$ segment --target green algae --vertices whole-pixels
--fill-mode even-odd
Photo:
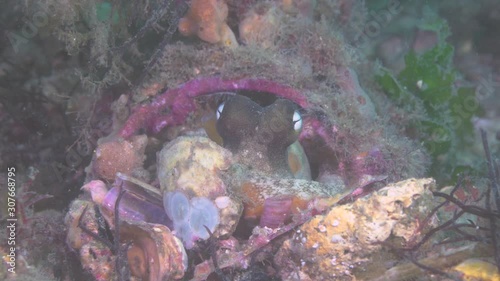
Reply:
[[[409,136],[422,142],[432,156],[433,162],[430,169],[431,175],[440,180],[450,180],[445,175],[459,166],[463,168],[457,170],[474,170],[474,168],[457,162],[457,156],[472,143],[468,136],[474,135],[472,117],[481,114],[481,109],[475,98],[475,89],[468,87],[457,87],[456,83],[460,75],[453,65],[454,48],[444,40],[449,34],[449,29],[445,21],[435,19],[427,24],[421,24],[424,29],[437,32],[438,42],[436,46],[420,55],[412,51],[405,56],[405,67],[400,73],[396,75],[386,68],[381,68],[376,76],[376,80],[388,98],[407,111],[419,117],[402,126]]]

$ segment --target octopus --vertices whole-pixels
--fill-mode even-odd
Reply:
[[[148,135],[135,136],[139,126],[149,133],[159,132],[165,126],[184,123],[188,115],[197,108],[194,96],[209,93],[212,86],[220,92],[243,85],[258,92],[266,92],[262,87],[279,91],[272,103],[263,104],[239,93],[232,93],[214,108],[216,130],[221,140],[220,144],[210,138],[208,134],[186,134],[168,142],[157,152],[156,174],[160,188],[132,176],[137,171],[145,171],[142,162],[145,146],[129,145],[138,159],[125,171],[116,171],[115,183],[110,184],[100,180],[110,180],[109,174],[102,174],[95,156],[88,170],[90,182],[81,188],[89,194],[74,201],[66,218],[68,244],[80,253],[82,264],[100,281],[115,276],[116,267],[130,265],[129,274],[148,280],[161,280],[167,276],[176,279],[182,278],[189,265],[186,251],[199,250],[201,240],[209,240],[213,237],[233,242],[235,229],[244,222],[253,234],[241,247],[231,242],[234,247],[221,262],[225,267],[233,263],[244,267],[249,261],[251,253],[266,245],[273,239],[304,222],[314,214],[325,210],[330,198],[343,194],[345,187],[342,183],[322,183],[312,180],[309,162],[299,140],[305,121],[302,116],[308,103],[293,89],[270,81],[245,79],[227,82],[214,77],[189,82],[158,97],[150,104],[137,107],[117,135],[108,137],[100,146],[112,147],[119,146],[133,138],[142,138],[147,146]],[[110,227],[121,238],[113,246],[97,238],[102,227]],[[152,257],[159,260],[168,259],[174,262],[159,266],[146,262]],[[205,273],[195,272],[195,279],[202,280]],[[215,268],[206,261],[198,267],[209,266],[209,272]],[[313,121],[313,127],[321,131],[321,125]],[[117,257],[128,256],[128,261],[122,262]],[[170,107],[168,115],[162,115],[165,107]],[[98,252],[96,257],[88,254]],[[98,268],[107,268],[105,273]],[[197,91],[188,91],[191,87]]]
[[[223,146],[232,152],[237,162],[266,174],[284,178],[300,178],[310,180],[310,169],[306,155],[298,140],[302,127],[302,117],[298,106],[289,100],[278,99],[270,105],[264,107],[247,97],[240,95],[234,95],[218,106],[216,114],[217,118],[216,128],[223,141]]]
[[[303,122],[300,107],[290,100],[279,98],[269,105],[261,105],[247,96],[232,94],[217,106],[216,113],[216,129],[222,140],[222,146],[232,152],[234,163],[229,171],[223,175],[225,181],[231,189],[244,203],[244,218],[248,221],[272,228],[276,228],[289,220],[292,215],[306,208],[311,199],[319,197],[329,197],[340,192],[340,187],[316,182],[311,180],[310,166],[306,155],[298,139],[302,129]]]

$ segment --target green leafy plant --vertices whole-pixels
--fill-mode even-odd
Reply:
[[[402,125],[409,136],[422,142],[429,152],[433,160],[430,172],[437,180],[452,180],[445,177],[453,170],[464,170],[464,165],[459,162],[462,153],[471,144],[468,137],[474,134],[471,120],[474,115],[479,115],[481,111],[479,106],[475,99],[475,88],[458,87],[454,84],[458,77],[458,73],[453,66],[453,60],[454,48],[444,40],[449,34],[447,23],[443,20],[436,20],[420,27],[437,32],[439,40],[436,46],[424,53],[419,55],[412,51],[405,56],[405,67],[399,74],[395,75],[389,70],[381,67],[376,79],[383,91],[389,98],[414,116],[418,117]]]

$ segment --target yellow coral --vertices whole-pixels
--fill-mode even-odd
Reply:
[[[455,267],[454,269],[462,273],[465,280],[471,280],[492,281],[500,281],[500,275],[496,266],[488,262],[477,259],[468,259]]]
[[[289,247],[283,246],[276,256],[299,255],[305,262],[301,267],[302,272],[314,276],[316,280],[332,280],[331,275],[342,276],[350,276],[352,268],[365,264],[369,257],[380,249],[380,243],[388,240],[391,236],[399,237],[408,242],[417,232],[417,218],[427,216],[431,208],[425,208],[424,202],[432,198],[431,190],[435,185],[435,181],[431,179],[410,179],[405,181],[391,184],[365,197],[348,204],[335,206],[326,214],[316,216],[301,226],[294,237],[290,239]]]
[[[213,199],[219,196],[224,196],[226,193],[225,185],[219,175],[219,171],[228,169],[231,163],[232,154],[227,150],[219,146],[215,142],[203,137],[180,137],[175,140],[167,144],[158,154],[158,178],[163,192],[172,191],[178,189],[183,191],[190,195],[201,197],[207,197]]]

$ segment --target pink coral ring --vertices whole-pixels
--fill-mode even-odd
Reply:
[[[290,100],[295,103],[304,108],[308,108],[308,103],[306,97],[300,92],[287,85],[261,78],[225,79],[218,77],[202,77],[187,82],[173,89],[168,90],[155,98],[150,104],[137,106],[120,131],[119,135],[124,138],[128,138],[135,134],[141,128],[145,128],[148,132],[157,133],[167,126],[178,125],[184,123],[190,112],[195,110],[194,97],[226,91],[242,91],[240,90],[268,93]],[[170,109],[168,114],[163,114],[164,109]]]

